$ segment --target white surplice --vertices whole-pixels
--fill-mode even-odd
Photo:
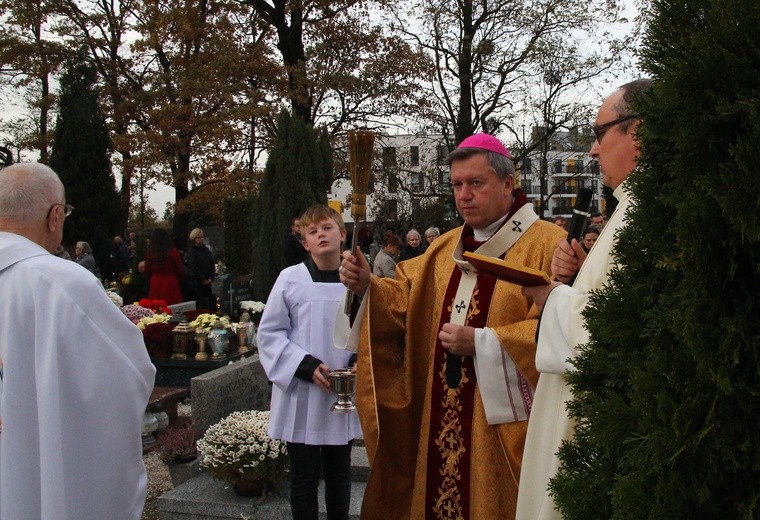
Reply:
[[[613,193],[619,203],[584,262],[572,287],[563,285],[556,288],[551,292],[545,304],[539,327],[536,360],[536,366],[540,374],[529,422],[520,480],[517,510],[517,520],[558,520],[562,517],[555,509],[553,498],[549,495],[548,482],[557,472],[560,462],[556,454],[563,440],[572,439],[574,421],[567,416],[566,403],[573,397],[565,380],[564,372],[574,369],[568,360],[577,357],[577,347],[587,342],[589,337],[582,314],[589,300],[589,291],[600,288],[607,280],[614,263],[612,251],[617,240],[617,233],[623,225],[631,200],[622,184]]]
[[[16,234],[0,232],[0,355],[2,362],[0,381],[0,416],[3,422],[0,437],[0,516],[3,520],[40,519],[140,519],[146,495],[147,477],[142,459],[141,422],[154,381],[155,369],[150,362],[141,333],[108,298],[98,280],[87,270],[74,262],[55,257],[36,244]]]
[[[296,377],[295,373],[301,362],[308,353],[332,369],[345,368],[351,357],[351,353],[334,347],[332,337],[335,318],[341,298],[346,291],[341,283],[318,283],[313,281],[305,263],[285,268],[277,279],[270,294],[258,329],[257,340],[261,362],[269,380],[273,382],[269,432],[270,437],[286,441],[314,445],[345,445],[352,439],[362,437],[357,413],[332,413],[329,407],[338,400],[335,394],[325,392],[315,384]]]

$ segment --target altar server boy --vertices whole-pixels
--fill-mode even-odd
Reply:
[[[332,413],[331,408],[337,397],[330,394],[328,376],[331,369],[346,368],[351,362],[352,353],[334,348],[332,339],[335,317],[345,289],[339,280],[340,253],[347,234],[341,215],[325,205],[313,205],[300,218],[305,247],[311,256],[302,263],[284,269],[278,277],[269,296],[258,331],[259,355],[266,374],[273,383],[269,435],[287,442],[290,459],[291,507],[294,519],[318,518],[317,493],[321,471],[324,475],[327,518],[348,519],[351,484],[350,480],[351,440],[361,436],[357,413]]]

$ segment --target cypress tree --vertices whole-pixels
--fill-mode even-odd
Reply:
[[[758,417],[760,402],[760,192],[756,187],[760,148],[760,6],[756,0],[655,0],[642,63],[657,85],[638,109],[644,121],[640,134],[643,151],[639,168],[629,178],[638,204],[621,234],[616,254],[623,267],[613,273],[609,285],[594,294],[585,316],[592,337],[577,360],[578,371],[569,377],[575,396],[570,408],[577,421],[574,440],[561,449],[562,469],[551,485],[561,512],[567,518],[731,519],[760,517],[760,433]]]
[[[255,298],[265,301],[278,274],[285,264],[282,248],[282,240],[290,231],[291,218],[299,215],[309,206],[316,203],[326,203],[328,190],[332,179],[332,151],[326,136],[318,134],[311,126],[284,110],[278,115],[276,139],[267,161],[259,195],[254,205],[253,230],[253,277]]]
[[[120,232],[119,228],[120,218],[119,200],[110,160],[111,143],[98,102],[97,77],[95,68],[81,60],[71,60],[66,66],[60,83],[59,113],[54,134],[49,166],[57,172],[65,187],[67,200],[76,209],[67,219],[64,227],[63,244],[70,245],[80,240],[89,242],[99,263],[110,253],[111,238]]]

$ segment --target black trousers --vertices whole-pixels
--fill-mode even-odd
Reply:
[[[328,520],[348,520],[351,485],[350,467],[351,463],[351,445],[309,445],[289,442],[287,445],[290,462],[291,506],[293,520],[318,520],[318,490],[320,473],[324,473],[325,487],[325,497]]]

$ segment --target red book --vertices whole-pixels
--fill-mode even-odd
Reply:
[[[463,257],[475,268],[478,273],[508,282],[523,286],[530,286],[547,285],[551,283],[551,280],[545,272],[535,269],[523,266],[510,261],[469,252],[464,252]]]

